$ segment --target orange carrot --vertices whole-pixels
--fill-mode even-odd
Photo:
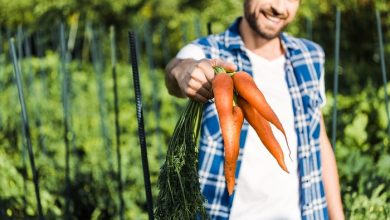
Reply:
[[[233,192],[235,177],[235,170],[236,166],[235,159],[234,138],[235,128],[234,130],[233,107],[233,80],[228,74],[224,73],[220,73],[215,76],[212,85],[214,95],[215,103],[218,114],[224,145],[225,159],[224,163],[224,167],[225,177],[229,194],[229,195]]]
[[[242,109],[244,113],[245,118],[254,129],[258,135],[264,145],[277,161],[280,167],[285,171],[289,173],[284,160],[284,155],[282,149],[280,145],[276,139],[273,133],[270,125],[268,121],[259,113],[255,107],[254,107],[242,97],[238,96],[237,99],[237,103]]]
[[[271,123],[282,132],[284,136],[287,143],[288,148],[289,148],[285,131],[281,123],[276,115],[270,106],[267,102],[262,92],[258,88],[255,83],[252,77],[247,73],[243,71],[239,71],[232,76],[233,80],[234,86],[239,95],[243,98],[261,114],[265,119]]]
[[[233,165],[232,166],[232,175],[231,180],[227,181],[227,185],[229,196],[232,195],[235,184],[235,176],[237,161],[239,155],[240,143],[240,135],[243,122],[244,118],[244,115],[242,109],[238,106],[234,106],[233,109],[234,132],[233,137],[233,152],[232,161],[228,163]]]
[[[240,146],[239,147],[240,140],[240,136],[241,130],[243,123],[244,119],[244,115],[243,110],[237,105],[233,107],[233,115],[235,130],[235,134],[234,132],[235,138],[234,142],[235,146],[235,157],[237,161],[238,157]]]

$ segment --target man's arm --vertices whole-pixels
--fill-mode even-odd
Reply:
[[[228,70],[233,71],[236,69],[236,65],[215,59],[210,60],[206,59],[199,60],[189,59],[181,59],[173,58],[166,67],[165,83],[168,90],[170,94],[179,97],[187,97],[191,98],[196,101],[205,102],[209,99],[213,97],[212,91],[212,87],[211,83],[214,77],[214,72],[213,67],[217,66],[221,66]]]
[[[344,216],[340,192],[339,179],[336,162],[333,150],[331,144],[327,135],[324,122],[323,117],[321,117],[321,122],[320,142],[321,153],[322,169],[323,179],[328,207],[329,215],[330,219],[335,220],[343,220]]]

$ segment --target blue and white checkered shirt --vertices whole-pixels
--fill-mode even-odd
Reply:
[[[286,61],[285,67],[286,79],[293,105],[295,130],[298,138],[298,169],[300,185],[300,207],[303,220],[322,219],[328,219],[327,206],[322,178],[319,138],[320,134],[320,119],[321,115],[320,106],[323,100],[320,94],[320,76],[325,73],[323,68],[324,60],[324,52],[320,46],[308,40],[295,38],[283,33],[280,36],[285,53]],[[215,106],[213,103],[207,103],[204,108],[201,131],[199,158],[199,171],[201,190],[207,200],[206,206],[208,213],[212,219],[228,219],[234,196],[229,197],[226,187],[223,168],[224,154],[223,142]],[[231,62],[237,65],[239,69],[252,74],[251,63],[245,51],[244,44],[239,34],[239,17],[229,29],[219,35],[212,35],[196,40],[193,44],[200,46],[208,59],[217,58]],[[240,153],[237,165],[236,179],[240,168],[243,151],[249,124],[245,121],[242,130],[240,142]]]

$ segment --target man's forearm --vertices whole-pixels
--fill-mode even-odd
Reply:
[[[330,219],[335,220],[344,220],[344,215],[342,205],[340,192],[339,179],[336,162],[333,150],[330,143],[329,139],[326,133],[324,122],[322,117],[321,122],[321,132],[320,137],[321,153],[322,169],[323,179],[326,196],[328,207],[329,215]]]

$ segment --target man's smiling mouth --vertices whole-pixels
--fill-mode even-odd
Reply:
[[[274,23],[279,23],[283,20],[287,18],[287,15],[280,13],[278,13],[278,12],[271,9],[267,10],[262,10],[261,12],[266,19]]]
[[[282,19],[280,17],[274,16],[270,14],[266,13],[263,13],[264,16],[270,21],[274,23],[278,23],[281,22]]]

